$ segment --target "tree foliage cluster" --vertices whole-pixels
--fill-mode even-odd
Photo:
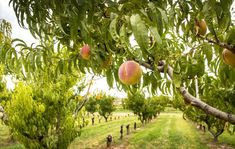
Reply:
[[[135,114],[137,115],[139,119],[142,123],[143,124],[147,122],[153,118],[153,117],[157,117],[158,114],[160,114],[160,112],[164,111],[165,108],[169,102],[169,97],[165,96],[157,96],[146,98],[144,94],[141,92],[136,92],[132,94],[130,92],[128,95],[128,99],[127,97],[124,101],[124,108],[131,110]]]
[[[29,83],[23,83],[25,82],[18,83],[13,93],[11,98],[4,108],[8,117],[7,125],[13,129],[13,135],[22,143],[28,148],[67,148],[70,143],[77,137],[80,135],[79,125],[80,121],[78,117],[74,113],[77,103],[74,97],[73,90],[72,92],[71,87],[75,84],[76,79],[60,75],[62,76],[56,82],[48,81],[37,82]]]
[[[114,106],[115,98],[109,95],[107,95],[104,93],[101,92],[96,94],[92,95],[94,96],[89,97],[89,99],[85,106],[86,110],[91,113],[94,114],[94,112],[98,112],[100,116],[104,117],[105,121],[107,122],[109,115],[110,117],[112,113],[115,109],[115,104]]]

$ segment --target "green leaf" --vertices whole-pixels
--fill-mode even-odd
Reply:
[[[154,37],[154,38],[159,45],[162,44],[162,40],[158,32],[158,29],[155,27],[150,27],[150,30],[152,34]]]
[[[235,44],[235,28],[232,28],[227,35],[227,43],[230,44]]]
[[[59,72],[62,74],[65,72],[63,72],[64,68],[64,64],[62,60],[61,59],[58,63]]]
[[[133,32],[135,38],[138,44],[142,50],[144,50],[148,49],[149,39],[148,34],[148,30],[144,22],[143,20],[142,22],[140,15],[138,14],[133,14],[130,18],[131,25]]]
[[[206,56],[208,63],[210,63],[212,59],[213,53],[211,45],[206,43],[207,44],[204,44],[202,48],[203,48],[203,52]]]
[[[119,41],[119,36],[117,32],[117,28],[118,18],[117,16],[116,18],[112,20],[109,27],[109,31],[113,39],[117,42]]]
[[[109,87],[113,87],[113,80],[114,82],[112,71],[113,70],[109,69],[106,71],[106,79],[109,86]]]

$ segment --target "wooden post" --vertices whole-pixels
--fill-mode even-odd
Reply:
[[[96,118],[92,117],[92,125],[94,125],[94,119]]]
[[[121,125],[120,132],[120,139],[124,138],[123,137],[123,125]]]
[[[106,139],[107,139],[107,148],[111,148],[112,143],[113,139],[114,138],[110,135],[108,135]]]
[[[82,117],[82,123],[83,121],[82,126],[83,127],[85,127],[85,119],[86,118]]]
[[[130,124],[128,124],[127,126],[126,124],[127,134],[128,136],[130,132]]]
[[[99,119],[99,124],[101,121],[101,116]]]
[[[134,122],[134,130],[136,130],[137,126],[136,122]]]

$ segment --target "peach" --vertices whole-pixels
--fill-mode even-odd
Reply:
[[[195,24],[195,25],[196,34],[199,35],[197,34],[204,36],[205,35],[207,31],[207,27],[206,23],[204,19],[203,19],[200,21],[197,20]]]
[[[139,64],[136,62],[132,60],[131,61],[127,61],[122,64],[119,68],[118,74],[120,81],[124,84],[129,85],[133,85],[139,82],[141,78],[142,74],[142,70]]]
[[[230,66],[235,67],[235,54],[229,50],[225,48],[222,53],[224,63],[228,65],[232,65]]]
[[[86,60],[88,60],[90,58],[90,54],[91,54],[89,45],[85,44],[81,49],[80,52],[81,57]]]

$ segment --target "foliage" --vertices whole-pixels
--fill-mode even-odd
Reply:
[[[128,98],[126,98],[124,102],[126,108],[132,110],[134,114],[138,115],[139,118],[142,123],[143,123],[150,119],[154,116],[156,117],[161,111],[163,111],[169,101],[168,102],[168,97],[162,96],[157,97],[157,96],[150,98],[148,98],[146,99],[143,93],[139,92],[135,92],[134,94],[128,94]]]
[[[73,113],[76,107],[76,102],[71,88],[75,83],[77,79],[73,78],[70,78],[65,75],[61,75],[56,82],[50,81],[45,79],[39,82],[27,83],[18,83],[16,88],[13,93],[12,98],[7,104],[5,108],[8,118],[8,124],[13,130],[14,134],[20,142],[24,144],[26,148],[66,148],[80,133],[79,128],[78,130],[79,119],[73,115]]]
[[[109,116],[110,116],[115,109],[114,103],[115,99],[115,98],[109,95],[101,94],[99,95],[101,96],[100,99],[96,102],[98,102],[98,113],[105,118],[106,123]]]
[[[47,2],[34,0],[23,3],[21,1],[11,0],[9,4],[12,4],[20,25],[24,26],[28,25],[29,29],[34,36],[39,38],[43,41],[42,46],[32,47],[26,46],[22,41],[18,41],[17,46],[21,47],[21,54],[25,55],[24,62],[24,68],[31,73],[38,69],[47,69],[48,64],[53,64],[59,68],[51,75],[59,73],[70,72],[71,70],[78,69],[83,72],[90,72],[105,75],[110,86],[115,82],[119,89],[131,90],[135,87],[140,88],[147,87],[150,94],[156,94],[160,91],[166,94],[172,95],[172,89],[177,93],[177,87],[184,85],[189,89],[191,93],[195,91],[192,85],[195,77],[200,80],[204,75],[212,74],[219,78],[228,82],[228,88],[234,80],[234,74],[235,70],[221,63],[222,58],[221,55],[222,48],[232,46],[233,42],[233,32],[234,28],[231,19],[230,8],[233,0],[220,1],[210,0],[203,1],[199,0],[195,1],[174,1],[170,0],[164,1],[113,1],[109,0],[105,1],[101,0],[97,1],[92,0],[82,1],[71,0],[58,3],[54,0]],[[147,64],[151,69],[144,74],[143,80],[139,85],[131,86],[126,86],[119,81],[117,72],[120,65],[125,61],[131,59],[143,64]],[[201,20],[203,17],[207,23],[208,31],[205,37],[200,36],[196,36],[194,28],[195,24],[195,20]],[[174,77],[173,81],[169,81],[165,70],[161,76],[158,72],[158,66],[161,66],[161,60],[164,60],[166,64],[170,64],[174,69]],[[79,55],[79,50],[84,44],[88,44],[91,49],[91,57],[89,61],[83,60]],[[48,41],[52,40],[59,41],[57,45],[65,48],[66,56],[61,55],[59,50],[54,50],[54,44],[44,45]],[[203,80],[205,84],[208,84],[207,80]],[[136,43],[133,46],[133,38]],[[50,59],[56,59],[53,63]]]
[[[97,103],[97,99],[96,98],[92,96],[92,97],[89,98],[87,103],[85,105],[85,109],[92,114],[95,114],[93,113],[97,112],[98,107]]]

